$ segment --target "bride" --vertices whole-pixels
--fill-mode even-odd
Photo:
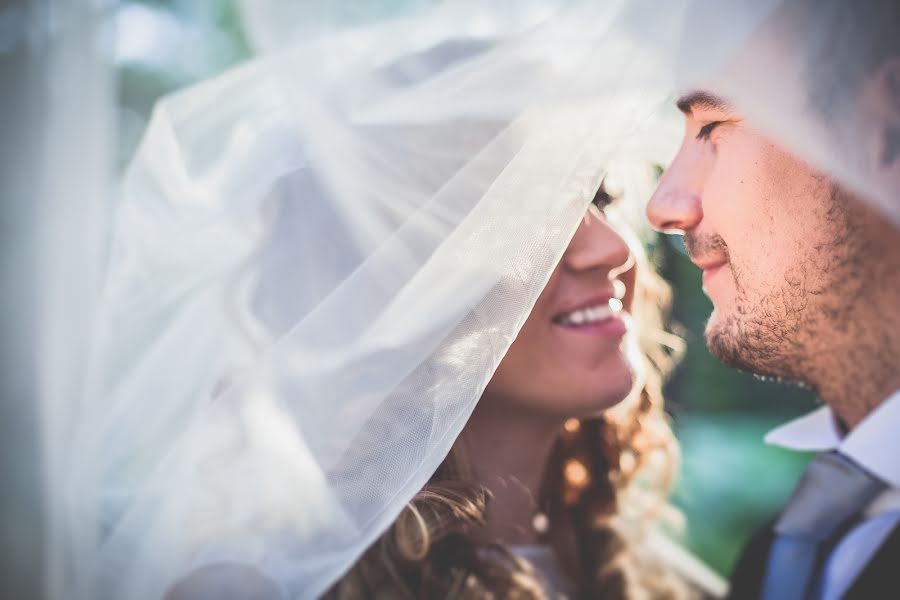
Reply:
[[[660,343],[627,349],[659,325],[659,307],[637,282],[651,271],[632,267],[629,250],[598,208],[587,209],[602,180],[639,210],[676,133],[648,117],[667,94],[665,86],[613,87],[583,103],[574,90],[564,103],[531,104],[503,82],[539,82],[548,88],[574,64],[558,54],[570,31],[543,30],[527,19],[502,24],[509,32],[468,28],[472,15],[449,13],[428,20],[387,22],[295,46],[163,99],[125,176],[96,323],[83,406],[58,426],[69,442],[55,460],[62,489],[52,560],[57,594],[78,598],[177,598],[213,583],[236,593],[233,574],[281,597],[352,596],[379,590],[429,593],[469,584],[492,593],[651,593],[679,588],[660,559],[676,551],[660,536],[644,535],[639,526],[663,504],[674,449],[659,400]],[[527,33],[528,47],[490,42]]]
[[[677,447],[662,409],[659,380],[670,361],[659,328],[668,288],[652,271],[639,250],[634,253],[604,214],[610,198],[601,188],[520,331],[492,377],[455,445],[422,490],[417,493],[392,525],[324,597],[331,598],[390,597],[541,597],[665,598],[710,596],[723,591],[715,576],[656,532],[677,458]],[[629,336],[641,337],[643,350],[635,352]]]
[[[677,447],[662,409],[660,379],[670,362],[667,336],[659,328],[668,288],[653,272],[637,245],[634,252],[607,216],[611,199],[601,187],[519,333],[495,371],[450,453],[375,543],[325,594],[325,598],[542,597],[675,598],[722,595],[724,585],[709,571],[657,531],[677,461]],[[168,599],[278,597],[276,585],[257,571],[226,562],[203,567],[172,588]],[[394,452],[387,442],[378,452]]]

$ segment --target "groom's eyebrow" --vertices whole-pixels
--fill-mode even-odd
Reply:
[[[730,112],[731,109],[729,103],[723,99],[711,93],[703,91],[694,91],[683,96],[675,103],[679,110],[686,115],[690,116],[695,108],[699,108],[714,111],[719,111]]]

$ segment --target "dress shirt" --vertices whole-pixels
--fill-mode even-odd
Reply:
[[[889,488],[877,497],[864,511],[863,520],[846,534],[827,559],[821,581],[822,600],[836,600],[844,594],[887,537],[900,523],[900,390],[898,390],[848,433],[843,436],[830,408],[826,406],[775,429],[765,437],[767,443],[798,451],[828,452],[836,449],[887,483]]]

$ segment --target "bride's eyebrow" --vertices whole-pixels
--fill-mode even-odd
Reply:
[[[695,108],[723,112],[731,112],[730,104],[725,100],[720,97],[705,91],[696,91],[687,94],[678,99],[676,105],[681,112],[688,116],[691,116]]]

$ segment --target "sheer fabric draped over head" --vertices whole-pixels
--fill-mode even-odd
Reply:
[[[850,3],[837,0],[764,0],[760,2],[729,0],[722,2],[699,0],[690,5],[685,22],[700,35],[685,35],[678,64],[678,90],[683,93],[701,89],[721,97],[771,138],[817,168],[821,172],[885,214],[896,224],[900,224],[900,55],[900,4],[892,0],[865,0]]]
[[[896,32],[900,22],[900,9],[894,0],[864,0],[852,3],[832,0],[679,0],[661,8],[643,0],[586,2],[581,0],[532,0],[494,3],[488,8],[472,0],[417,0],[383,4],[349,0],[325,6],[246,0],[241,2],[252,44],[262,51],[271,51],[298,40],[359,31],[351,28],[367,22],[370,31],[410,28],[424,39],[457,34],[492,41],[498,51],[484,60],[468,61],[456,71],[467,79],[439,78],[427,86],[437,99],[446,94],[470,110],[508,115],[525,106],[563,103],[579,98],[587,102],[614,89],[657,89],[668,86],[674,95],[703,90],[721,97],[767,134],[896,220],[900,219],[896,190],[900,181],[895,159],[900,152],[900,106],[898,102],[900,46]],[[454,104],[435,101],[428,106],[428,112],[445,112]],[[378,45],[385,50],[406,44],[394,39]],[[543,61],[546,68],[526,70]]]
[[[54,463],[60,516],[53,531],[52,590],[70,598],[158,598],[181,576],[205,564],[231,560],[252,565],[276,583],[285,597],[314,597],[329,587],[386,528],[444,458],[556,264],[601,181],[626,192],[625,205],[640,208],[658,165],[666,164],[680,135],[677,115],[669,107],[676,92],[703,85],[723,94],[774,136],[899,220],[900,206],[889,178],[869,178],[868,144],[852,121],[865,115],[852,93],[836,120],[808,100],[815,84],[827,81],[819,44],[831,26],[819,13],[776,2],[547,1],[506,3],[445,2],[345,29],[323,26],[293,36],[281,2],[245,2],[246,19],[262,53],[258,59],[161,100],[122,184],[84,397],[75,419],[53,420],[48,406],[48,436],[63,430],[73,442]],[[762,60],[784,53],[797,58],[773,68]]]

